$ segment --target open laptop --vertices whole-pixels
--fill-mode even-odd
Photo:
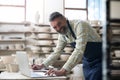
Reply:
[[[45,75],[45,72],[35,72],[30,69],[28,57],[26,52],[22,51],[17,51],[16,53],[16,57],[19,67],[20,73],[26,76],[31,77],[37,77],[35,78],[40,77],[47,77],[49,75]]]

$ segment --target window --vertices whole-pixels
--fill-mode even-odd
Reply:
[[[104,10],[102,10],[103,6],[102,0],[88,0],[88,11],[89,15],[88,13],[88,19],[91,20],[101,20],[103,16],[103,19],[105,17],[104,14]]]
[[[86,0],[73,0],[75,1],[71,0],[64,0],[64,6],[65,12],[64,13],[67,18],[71,20],[72,19],[80,19],[84,20],[88,19],[88,10],[87,5],[88,1]]]
[[[26,21],[31,22],[35,22],[35,16],[38,11],[40,15],[40,20],[41,24],[43,21],[44,11],[43,13],[44,9],[44,6],[43,8],[44,4],[44,0],[0,0],[0,22],[4,22],[15,23],[20,23]]]
[[[26,21],[26,0],[0,0],[0,22],[12,22],[16,23],[17,22],[21,22]]]

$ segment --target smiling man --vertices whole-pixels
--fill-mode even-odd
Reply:
[[[71,55],[67,61],[64,65],[60,70],[56,70],[52,69],[47,72],[48,75],[53,74],[57,74],[55,75],[60,76],[64,75],[68,72],[76,65],[82,60],[83,64],[83,70],[85,78],[85,80],[101,80],[102,78],[102,62],[101,64],[102,56],[102,46],[101,39],[97,32],[85,21],[79,20],[70,20],[66,19],[63,15],[58,12],[55,12],[51,14],[49,19],[50,23],[50,24],[58,33],[59,34],[58,41],[55,51],[40,65],[35,65],[31,68],[36,69],[40,69],[44,67],[46,67],[53,63],[60,55],[63,51],[63,50],[67,43],[71,44],[71,45],[74,49],[74,50],[71,54]]]

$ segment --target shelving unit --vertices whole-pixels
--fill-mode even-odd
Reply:
[[[25,51],[26,40],[25,37],[26,31],[20,31],[13,27],[17,27],[22,26],[22,28],[27,26],[31,24],[27,23],[12,23],[0,22],[0,29],[3,29],[1,30],[0,31],[0,56],[7,55],[15,54],[17,50],[18,51]],[[18,47],[21,47],[19,50]],[[8,29],[5,28],[8,27]]]
[[[0,42],[3,42],[1,43],[6,42],[25,42],[25,40],[23,39],[9,39],[7,40],[0,40]]]
[[[115,13],[113,17],[113,12],[116,12],[111,9],[115,8],[115,6],[119,4],[120,6],[120,1],[118,0],[107,0],[106,5],[107,22],[106,29],[107,34],[106,34],[107,36],[106,37],[107,45],[106,43],[107,47],[107,54],[104,55],[107,55],[107,62],[106,60],[107,66],[107,79],[110,80],[120,80],[120,56],[115,55],[117,54],[120,55],[120,17],[115,17],[114,19],[114,16],[118,15],[116,14]],[[119,31],[116,33],[114,33],[114,30]],[[118,53],[115,53],[116,50],[118,50]],[[116,11],[118,10],[116,9],[115,9]],[[118,8],[117,6],[116,8]],[[117,11],[116,13],[118,13]],[[115,4],[116,3],[118,4]]]

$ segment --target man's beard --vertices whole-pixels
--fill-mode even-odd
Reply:
[[[62,27],[59,31],[56,31],[61,34],[65,35],[67,32],[68,31],[67,26]]]

